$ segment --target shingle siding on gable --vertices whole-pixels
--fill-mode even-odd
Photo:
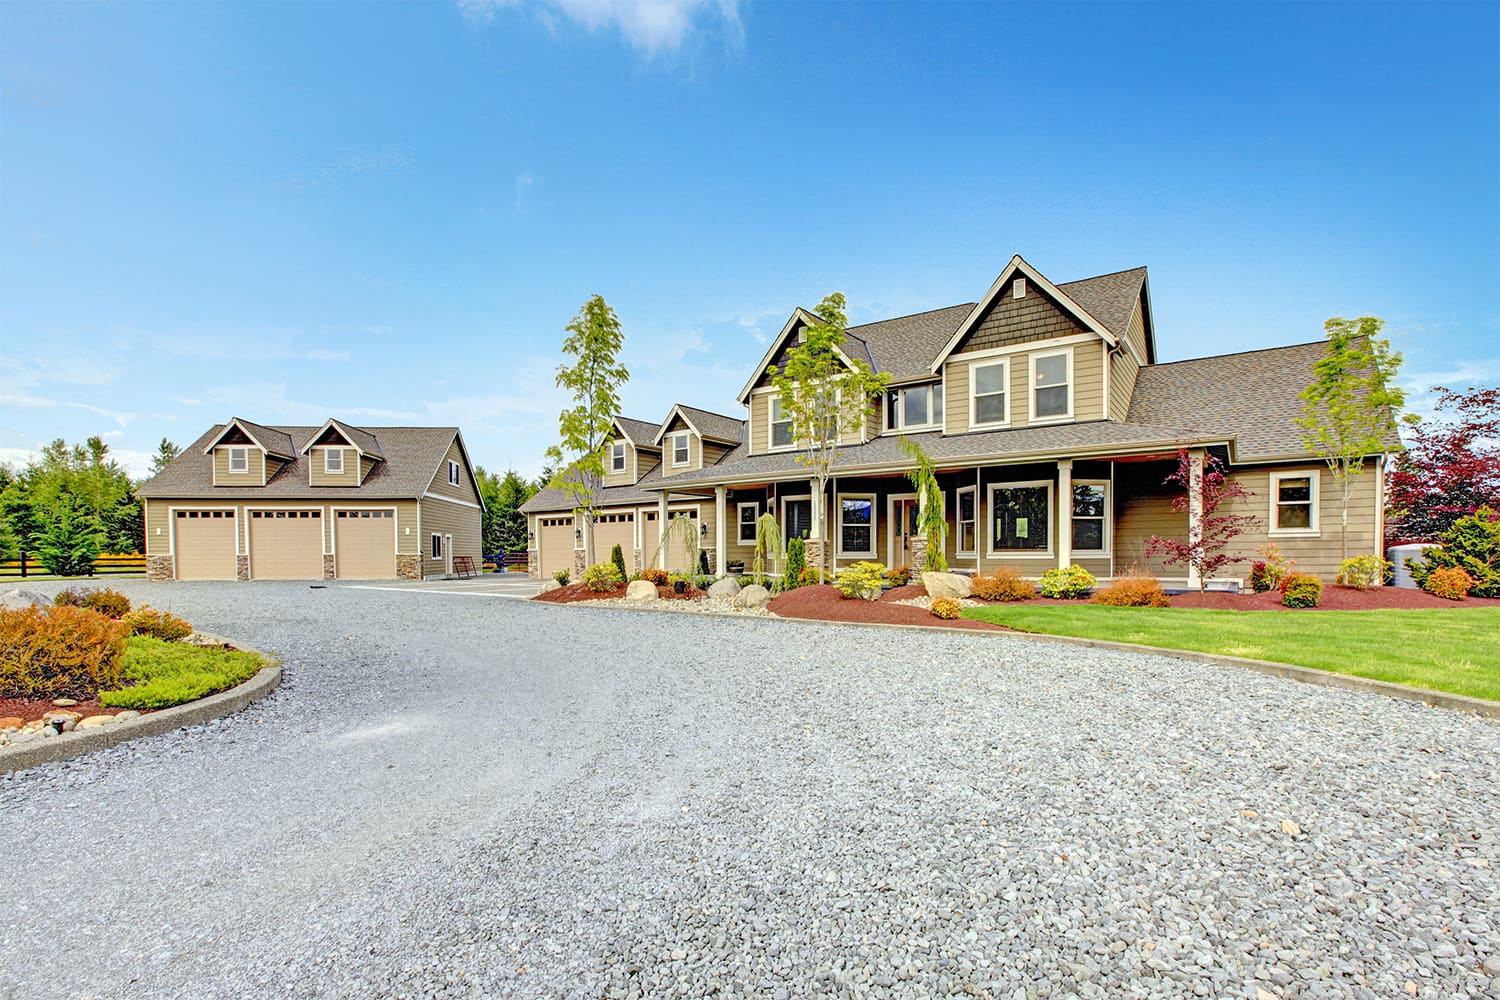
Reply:
[[[1014,299],[1008,287],[959,344],[953,353],[993,349],[1021,343],[1051,339],[1081,332],[1086,329],[1034,287],[1029,287],[1024,298]]]

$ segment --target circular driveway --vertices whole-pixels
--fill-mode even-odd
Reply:
[[[534,605],[492,596],[269,584],[130,584],[127,594],[283,656],[287,681],[274,696],[219,722],[0,779],[4,899],[0,904],[0,997],[629,996],[1347,997],[1484,996],[1500,988],[1500,724],[1416,704],[1166,658],[975,636]]]

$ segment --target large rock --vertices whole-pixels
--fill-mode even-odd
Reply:
[[[0,594],[0,607],[8,610],[21,609],[36,606],[47,606],[54,603],[45,596],[36,592],[17,588],[13,588]]]
[[[551,592],[556,590],[561,589],[561,585],[555,580],[547,580],[540,588],[539,593],[543,594]]]
[[[764,608],[771,599],[771,593],[764,587],[756,584],[752,584],[740,590],[734,599],[734,606],[740,608]]]
[[[742,589],[738,581],[731,577],[718,580],[708,588],[708,597],[712,600],[732,600],[739,595]]]
[[[113,724],[115,720],[112,715],[97,715],[84,718],[77,723],[77,728],[81,730],[101,727]]]
[[[921,577],[922,584],[931,598],[948,598],[961,599],[970,597],[972,593],[972,582],[969,577],[951,573],[931,572],[922,572]]]
[[[659,596],[656,585],[647,580],[636,580],[629,583],[626,590],[625,599],[630,602],[647,603],[658,600]]]
[[[26,721],[19,717],[9,716],[0,718],[0,731],[15,729],[19,730]]]

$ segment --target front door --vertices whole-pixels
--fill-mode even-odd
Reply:
[[[784,519],[783,532],[786,539],[810,537],[812,512],[810,498],[784,500]]]
[[[444,552],[444,559],[445,575],[453,575],[453,535],[445,535],[443,544]]]
[[[913,497],[892,497],[891,502],[891,509],[889,521],[891,534],[888,556],[888,565],[895,567],[907,566],[915,570],[920,569],[912,563],[912,539],[918,534],[918,501]]]

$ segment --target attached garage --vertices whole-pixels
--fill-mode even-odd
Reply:
[[[620,545],[627,568],[633,568],[635,541],[635,512],[601,514],[596,521],[594,532],[595,549],[598,561],[607,561],[611,555],[613,546]]]
[[[393,579],[396,575],[396,519],[394,510],[351,510],[334,511],[335,573],[339,579]]]
[[[574,569],[574,524],[572,515],[542,517],[538,518],[538,538],[542,578],[550,578],[557,572],[565,569],[571,574]]]
[[[252,579],[323,579],[323,522],[321,509],[305,510],[252,510],[248,512],[249,536],[249,570]]]
[[[175,510],[172,519],[173,547],[176,578],[194,580],[232,580],[236,578],[236,529],[235,510]]]

